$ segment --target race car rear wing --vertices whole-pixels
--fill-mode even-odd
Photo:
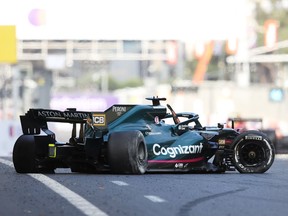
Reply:
[[[94,130],[101,131],[107,133],[108,125],[111,124],[121,117],[129,112],[132,108],[137,107],[133,113],[134,115],[153,114],[157,113],[157,116],[161,117],[166,115],[166,108],[159,107],[159,100],[164,100],[161,98],[153,98],[153,102],[152,106],[146,105],[142,106],[122,104],[114,105],[109,108],[103,112],[96,112],[78,111],[74,108],[68,108],[64,111],[55,110],[49,109],[29,109],[26,114],[20,116],[23,134],[28,135],[36,135],[41,133],[41,131],[55,138],[55,134],[48,129],[48,122],[56,122],[73,123],[72,135],[73,139],[76,135],[76,124],[80,124],[80,133],[84,132],[83,131],[83,124],[88,123]],[[125,121],[129,115],[125,118],[121,118],[120,122],[121,121]],[[82,138],[82,134],[78,136]],[[152,115],[151,117],[153,120],[154,118]]]
[[[130,110],[135,105],[114,105],[103,112],[96,112],[78,111],[74,108],[68,108],[64,111],[55,110],[49,109],[29,109],[25,115],[21,115],[20,118],[23,134],[28,135],[40,134],[41,130],[45,133],[54,137],[56,135],[51,131],[48,128],[47,122],[54,122],[73,123],[72,137],[75,137],[76,131],[76,124],[80,124],[80,132],[84,131],[83,130],[83,126],[86,122],[89,123],[91,119],[91,123],[95,129],[99,130],[106,131],[109,123],[112,122]]]
[[[76,133],[76,123],[80,123],[82,128],[88,117],[93,115],[91,112],[75,111],[77,110],[73,108],[69,108],[64,111],[55,110],[47,109],[29,109],[25,115],[20,116],[20,118],[22,129],[23,134],[28,135],[40,134],[41,130],[47,134],[55,138],[55,134],[51,131],[48,128],[47,122],[56,122],[73,123],[73,129],[72,133]]]

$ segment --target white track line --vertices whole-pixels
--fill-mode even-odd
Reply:
[[[148,199],[153,202],[158,203],[166,202],[167,201],[157,196],[151,195],[145,195],[144,197]],[[113,183],[119,186],[128,186],[129,184],[125,182],[121,181],[114,180],[116,181],[110,181]]]
[[[276,154],[276,156],[275,156],[277,159],[286,160],[288,159],[288,154]]]
[[[153,202],[158,203],[166,202],[167,201],[157,196],[151,195],[145,195],[144,197],[148,199]]]
[[[110,181],[113,183],[119,186],[128,186],[129,184],[125,182],[121,181]]]
[[[0,163],[2,163],[14,168],[14,166],[12,162],[8,160],[5,160],[0,158]]]
[[[104,212],[102,211],[91,203],[76,193],[72,191],[68,188],[64,186],[56,181],[42,174],[28,174],[28,175],[44,184],[46,186],[65,199],[76,208],[78,209],[84,214],[88,216],[109,216]],[[7,160],[1,159],[0,157],[0,163],[2,163],[14,168],[14,166],[12,162]]]

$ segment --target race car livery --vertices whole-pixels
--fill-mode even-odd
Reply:
[[[205,127],[200,123],[198,114],[191,112],[176,113],[169,104],[162,106],[159,101],[165,101],[165,98],[151,97],[146,99],[151,100],[153,105],[137,105],[115,104],[103,112],[96,112],[78,111],[72,107],[64,111],[45,109],[31,109],[24,115],[20,116],[23,134],[16,140],[13,151],[13,162],[17,173],[53,173],[56,168],[70,168],[72,172],[97,173],[143,174],[150,172],[205,172],[220,173],[237,170],[241,173],[264,173],[272,166],[275,155],[275,149],[273,144],[265,134],[256,130],[251,130],[240,132],[233,128],[225,128],[223,123],[212,127]],[[59,141],[54,132],[47,127],[49,122],[72,124],[71,138],[67,141]]]

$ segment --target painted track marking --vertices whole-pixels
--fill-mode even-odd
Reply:
[[[42,174],[26,174],[28,175],[40,182],[68,201],[71,204],[78,209],[84,214],[88,216],[109,216],[104,212],[102,211],[91,203],[76,193],[72,191],[68,188],[64,186],[56,181]],[[14,166],[12,162],[8,160],[2,159],[0,157],[0,163],[2,163],[14,168]]]
[[[121,181],[110,181],[113,183],[119,186],[128,186],[129,184],[125,182]]]
[[[167,201],[157,196],[151,195],[144,195],[144,197],[153,202],[158,203],[166,202]],[[117,181],[117,180],[115,181],[110,181],[113,183],[119,186],[129,186],[129,184],[125,182],[121,181]]]
[[[148,199],[153,202],[158,203],[166,202],[167,201],[157,196],[151,195],[145,195],[144,197]]]
[[[275,158],[283,160],[287,160],[288,158],[288,154],[277,154],[276,153]]]

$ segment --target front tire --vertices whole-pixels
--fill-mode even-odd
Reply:
[[[272,165],[275,157],[275,148],[273,144],[265,134],[261,132],[257,131],[246,131],[239,135],[235,140],[232,147],[233,149],[233,162],[236,169],[241,173],[263,173],[267,171]]]
[[[122,131],[116,132],[110,134],[108,142],[108,158],[110,167],[112,173],[131,174],[144,174],[146,171],[148,163],[148,156],[147,149],[145,141],[143,134],[139,131]]]

